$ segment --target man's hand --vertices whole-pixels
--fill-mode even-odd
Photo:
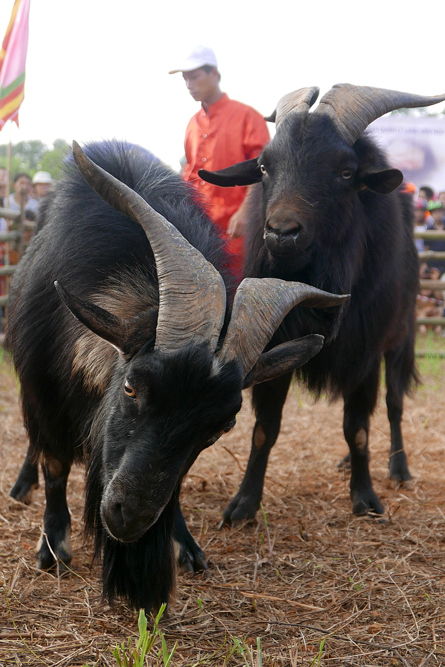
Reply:
[[[231,216],[227,230],[227,233],[230,238],[238,238],[244,236],[245,232],[246,220],[245,216],[242,211],[242,206]]]
[[[244,236],[245,234],[247,222],[247,216],[248,204],[250,187],[245,197],[238,210],[231,216],[227,230],[227,233],[230,238],[239,238]]]

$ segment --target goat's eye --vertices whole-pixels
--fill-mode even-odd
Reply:
[[[260,170],[263,175],[265,175],[267,172],[265,167],[264,164],[260,164]]]
[[[350,180],[353,175],[353,174],[352,170],[343,170],[341,175],[344,180]]]
[[[226,426],[223,431],[223,433],[228,433],[236,424],[236,419],[231,420]]]
[[[129,384],[127,380],[126,379],[124,386],[124,391],[126,395],[132,398],[136,398],[136,393],[134,387]]]

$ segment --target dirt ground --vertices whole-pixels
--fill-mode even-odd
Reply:
[[[286,405],[282,430],[268,467],[263,511],[252,524],[218,530],[222,510],[235,493],[247,461],[253,419],[248,392],[236,428],[200,457],[187,477],[183,493],[183,511],[192,533],[205,551],[210,569],[197,576],[178,574],[176,601],[161,625],[170,650],[178,643],[171,665],[244,665],[261,666],[401,665],[412,667],[445,665],[445,427],[443,415],[445,361],[422,361],[424,384],[405,404],[404,433],[413,480],[409,488],[394,488],[387,478],[389,431],[383,397],[372,422],[371,441],[373,485],[386,507],[385,522],[351,516],[347,474],[337,471],[337,463],[347,450],[342,435],[342,407],[322,400],[315,404],[299,387],[293,387]],[[34,564],[34,549],[40,533],[44,504],[44,490],[39,487],[31,507],[17,503],[8,496],[27,447],[18,407],[16,379],[5,357],[0,365],[0,597],[0,665],[117,666],[111,651],[118,642],[137,641],[137,614],[122,604],[111,609],[101,598],[98,564],[91,567],[92,547],[82,539],[83,470],[76,468],[69,481],[68,495],[72,518],[74,557],[69,577],[37,571]],[[149,664],[163,664],[157,647]]]

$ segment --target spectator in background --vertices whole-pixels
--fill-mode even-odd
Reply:
[[[33,190],[34,195],[35,199],[39,202],[42,198],[49,190],[53,184],[52,178],[49,172],[41,171],[37,171],[32,180]]]
[[[439,201],[441,201],[445,208],[445,191],[441,191],[438,193],[438,197]]]
[[[428,203],[430,200],[434,200],[434,191],[430,186],[424,185],[419,188],[419,198],[421,198],[426,199]]]
[[[427,231],[426,219],[426,215],[428,206],[428,202],[424,199],[419,197],[415,202],[414,209],[414,231]],[[416,238],[415,242],[418,252],[422,252],[425,250],[425,246],[424,239]]]
[[[434,228],[437,229],[442,229],[443,227],[445,213],[445,209],[443,204],[438,198],[437,200],[429,201],[428,204],[428,211],[433,220]]]
[[[10,198],[9,208],[14,211],[20,212],[20,203],[21,193],[24,193],[25,197],[25,212],[27,218],[29,210],[33,215],[29,216],[30,219],[34,219],[38,208],[38,201],[32,198],[32,184],[29,175],[25,173],[19,173],[15,175],[13,182],[13,194]]]
[[[436,200],[434,201],[430,201],[428,205],[428,210],[433,220],[433,230],[444,231],[444,218],[445,210],[441,201]],[[429,240],[425,245],[425,249],[435,252],[445,252],[445,239]],[[429,265],[439,271],[439,275],[434,279],[439,279],[441,275],[445,273],[445,260],[437,259],[429,261]]]
[[[230,239],[228,249],[233,255],[233,267],[241,277],[242,272],[243,250],[243,238],[245,227],[246,196],[247,187],[221,188],[203,181],[198,176],[198,169],[218,170],[258,156],[270,137],[265,120],[259,113],[249,106],[229,98],[220,88],[220,75],[215,54],[209,47],[197,46],[171,74],[181,72],[188,90],[194,100],[201,103],[201,109],[192,117],[187,126],[185,140],[185,153],[186,161],[182,173],[184,180],[192,183],[203,196],[210,216],[226,238]]]

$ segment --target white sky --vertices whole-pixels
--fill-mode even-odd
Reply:
[[[347,0],[268,0],[225,0],[197,3],[171,0],[31,0],[30,31],[24,100],[20,112],[20,131],[9,123],[0,134],[0,143],[17,142],[23,139],[40,139],[50,147],[57,137],[81,142],[112,138],[125,139],[143,145],[176,169],[183,151],[183,137],[187,121],[199,107],[186,91],[181,74],[167,74],[196,43],[214,47],[222,76],[222,88],[231,97],[252,105],[265,115],[270,114],[281,96],[303,86],[319,86],[322,94],[334,84],[343,82],[377,86],[426,95],[445,93],[445,1],[427,0],[421,3],[401,3],[394,0],[375,0],[371,3]],[[0,0],[0,40],[4,36],[14,0]]]

